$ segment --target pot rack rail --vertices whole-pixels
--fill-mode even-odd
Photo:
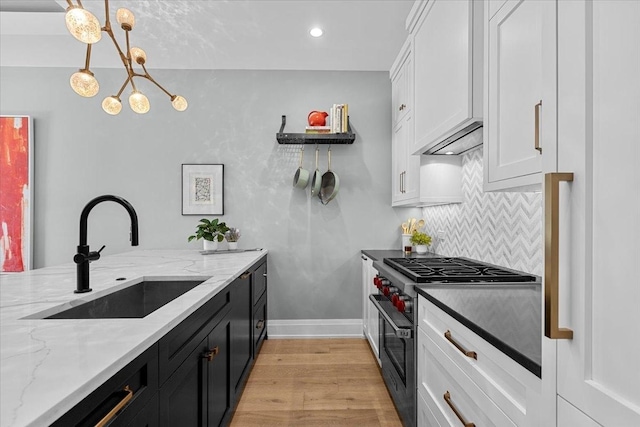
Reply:
[[[351,130],[349,119],[347,115],[347,133],[341,133],[320,134],[300,133],[285,133],[284,129],[286,124],[286,115],[282,115],[282,122],[279,132],[275,135],[279,144],[324,144],[328,145],[333,144],[353,144],[355,140],[355,135]]]

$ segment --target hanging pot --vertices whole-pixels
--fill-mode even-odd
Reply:
[[[309,171],[303,168],[303,164],[304,146],[301,149],[300,164],[295,174],[293,182],[293,186],[299,188],[306,188],[309,180]]]
[[[322,176],[318,168],[318,163],[319,149],[320,148],[316,147],[316,164],[315,171],[312,178],[310,186],[311,190],[311,196],[314,197],[318,195],[320,190]]]
[[[328,153],[328,169],[322,176],[321,185],[319,193],[319,197],[322,203],[325,205],[335,198],[338,193],[339,189],[339,178],[337,174],[331,171],[331,151],[329,146]]]

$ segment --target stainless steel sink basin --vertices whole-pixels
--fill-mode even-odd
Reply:
[[[184,280],[146,279],[108,294],[61,311],[50,311],[45,314],[30,316],[31,318],[52,319],[88,319],[111,318],[143,318],[168,303],[205,281],[206,279],[199,278],[195,280]]]

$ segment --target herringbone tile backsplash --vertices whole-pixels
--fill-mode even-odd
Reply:
[[[434,237],[433,250],[440,255],[466,257],[542,276],[543,239],[542,226],[542,197],[541,193],[499,192],[483,192],[483,152],[481,147],[463,155],[462,177],[463,195],[463,203],[423,208],[426,232]],[[436,241],[435,237],[440,230],[444,231],[444,241]]]

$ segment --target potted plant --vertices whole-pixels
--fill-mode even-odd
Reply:
[[[204,243],[204,250],[217,250],[217,243],[222,241],[224,239],[224,235],[229,229],[225,222],[219,222],[219,219],[210,220],[202,218],[196,228],[196,232],[188,237],[188,241],[203,239]]]
[[[427,252],[427,248],[430,244],[432,240],[431,236],[423,232],[415,231],[412,235],[410,239],[411,243],[416,246],[416,252],[419,254],[424,254]]]
[[[237,243],[241,235],[239,229],[235,228],[229,228],[227,232],[226,232],[224,236],[228,243],[229,249],[230,250],[237,250]]]

